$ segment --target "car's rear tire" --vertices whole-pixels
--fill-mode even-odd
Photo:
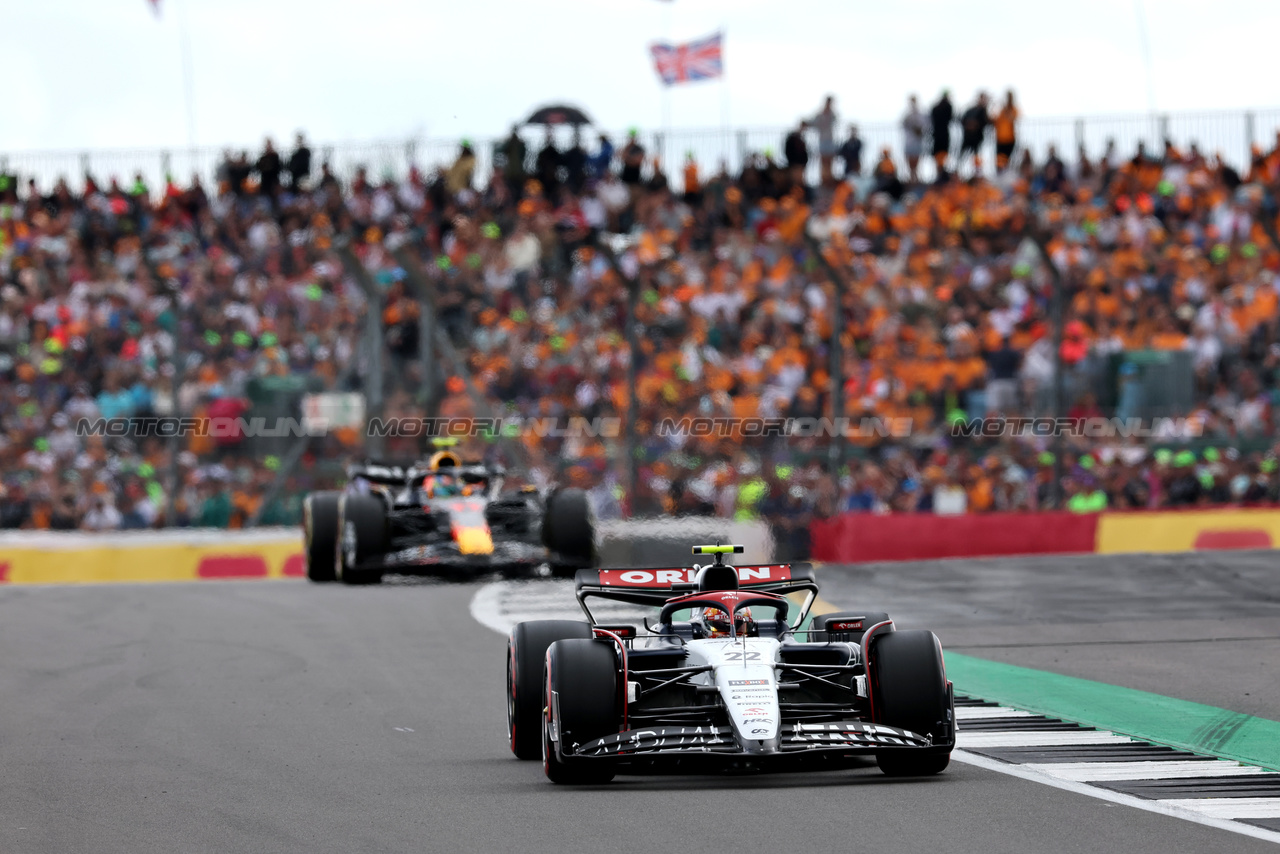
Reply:
[[[338,521],[339,492],[320,492],[307,495],[304,504],[303,522],[305,543],[304,552],[307,579],[320,584],[336,581],[337,544],[339,528]]]
[[[337,577],[346,585],[381,584],[383,573],[380,568],[360,568],[361,564],[380,557],[385,553],[387,540],[387,524],[385,504],[378,497],[358,494],[343,494],[338,504],[339,535],[337,545]]]
[[[823,614],[814,618],[812,625],[816,628],[820,619],[824,624],[832,620],[839,620],[851,622],[861,622],[861,628],[844,631],[835,634],[838,640],[860,644],[863,634],[866,630],[879,623],[890,619],[888,613],[868,611],[848,611]],[[811,630],[808,636],[808,642],[827,642],[832,639],[832,633],[821,630]]]
[[[547,710],[542,739],[542,751],[545,775],[556,784],[589,785],[608,783],[615,775],[615,769],[606,760],[582,759],[565,761],[561,755],[564,745],[582,744],[618,732],[620,721],[617,659],[612,643],[607,641],[572,639],[556,641],[547,651],[544,706]],[[555,712],[551,700],[553,690],[558,696],[558,717],[553,721],[558,729],[560,749],[551,741],[549,732]]]
[[[508,729],[510,748],[518,759],[533,760],[542,758],[544,664],[547,648],[557,641],[568,639],[591,639],[592,633],[589,623],[581,621],[559,620],[540,620],[517,623],[509,637],[507,665]]]
[[[552,566],[553,574],[562,577],[572,577],[577,569],[592,567],[595,563],[596,551],[594,517],[587,495],[582,489],[566,488],[553,491],[547,499],[542,529],[544,544],[552,554],[553,560]]]
[[[948,767],[955,729],[951,695],[945,673],[940,642],[931,631],[896,631],[874,637],[870,653],[871,698],[875,722],[930,736],[941,746],[934,748],[889,750],[876,754],[877,764],[887,776],[920,776],[936,774]]]

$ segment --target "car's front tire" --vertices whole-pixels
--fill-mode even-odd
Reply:
[[[557,620],[538,620],[518,623],[509,636],[507,664],[508,732],[511,751],[521,760],[533,760],[542,758],[544,663],[547,649],[557,641],[567,639],[589,639],[593,636],[590,625],[583,621]]]
[[[564,746],[584,743],[619,732],[620,719],[617,658],[612,644],[607,641],[572,639],[558,641],[549,648],[546,655],[544,705],[546,716],[542,738],[542,751],[545,775],[555,784],[590,785],[608,783],[616,774],[606,759],[563,759]],[[549,737],[552,725],[558,730],[559,746]],[[558,702],[552,703],[552,692],[558,695]]]
[[[304,553],[307,578],[312,582],[323,583],[336,581],[337,543],[339,535],[338,506],[341,494],[337,492],[319,492],[307,495],[303,507]]]
[[[896,631],[874,637],[870,653],[871,696],[875,722],[907,730],[922,735],[932,735],[939,748],[887,750],[876,754],[877,764],[888,776],[922,776],[940,773],[948,766],[955,735],[954,709],[944,667],[941,645],[936,636],[930,631]]]
[[[385,552],[387,537],[386,507],[378,497],[358,494],[343,494],[338,505],[337,576],[344,584],[361,585],[381,583],[383,574],[380,568],[361,568],[361,564],[380,557]]]

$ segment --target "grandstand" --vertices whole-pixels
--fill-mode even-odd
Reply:
[[[679,513],[765,518],[801,554],[810,518],[844,511],[973,512],[1060,507],[1073,510],[1275,502],[1280,494],[1274,443],[1277,367],[1280,363],[1280,241],[1275,230],[1280,190],[1280,110],[1252,114],[1020,121],[1010,166],[998,170],[994,135],[983,136],[978,160],[961,157],[958,119],[952,147],[909,181],[899,127],[863,126],[861,175],[838,162],[831,180],[821,180],[815,136],[800,133],[808,161],[795,169],[790,130],[649,134],[610,134],[611,157],[591,131],[578,154],[562,128],[548,153],[541,131],[464,147],[435,142],[311,147],[307,174],[291,151],[240,158],[216,150],[0,156],[0,455],[2,527],[111,529],[180,525],[230,527],[298,521],[302,494],[340,479],[344,460],[367,453],[415,454],[421,437],[370,437],[353,421],[319,435],[243,430],[78,435],[85,420],[297,418],[318,401],[347,401],[358,416],[619,418],[622,434],[473,441],[474,449],[529,468],[535,482],[565,481],[588,487],[601,517]],[[852,436],[663,433],[663,420],[843,418],[871,427]],[[1060,418],[1074,436],[1008,426],[986,433],[970,425],[992,416]]]

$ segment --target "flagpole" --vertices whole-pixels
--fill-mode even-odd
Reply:
[[[188,144],[194,155],[197,144],[193,67],[189,33],[184,0],[171,0],[177,8],[177,15],[183,78]]]
[[[660,162],[670,179],[671,168],[666,155],[670,137],[671,125],[671,85],[664,84],[663,88],[662,111],[662,118],[663,132],[661,149],[659,153]],[[664,3],[664,39],[668,44],[672,44],[672,9],[674,2]]]
[[[721,54],[721,73],[720,77],[722,134],[724,141],[724,160],[727,166],[729,159],[729,153],[731,148],[730,103],[730,96],[727,83],[727,74],[724,64],[724,48],[726,41],[725,36],[726,28],[722,23],[720,30]]]

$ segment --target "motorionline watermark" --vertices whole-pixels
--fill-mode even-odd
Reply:
[[[158,437],[166,438],[196,436],[213,438],[260,437],[322,437],[330,431],[330,424],[323,419],[302,419],[291,417],[269,418],[261,417],[183,417],[147,416],[146,417],[80,418],[75,422],[74,431],[78,437],[135,438]]]
[[[899,418],[869,417],[858,418],[838,417],[756,417],[735,418],[722,417],[688,417],[679,419],[663,418],[655,427],[658,437],[708,438],[764,438],[775,437],[798,438],[905,438],[912,434],[913,419],[906,417]]]
[[[1204,420],[1196,417],[1158,418],[1154,419],[1102,417],[1070,418],[1003,416],[973,419],[958,419],[951,424],[951,436],[959,438],[1049,438],[1061,436],[1095,439],[1134,438],[1193,438],[1201,436],[1204,430]]]
[[[371,418],[365,426],[367,436],[383,438],[417,437],[436,438],[571,438],[610,439],[622,436],[622,419],[617,417],[516,417],[482,418],[456,417],[423,418],[419,417]],[[184,437],[237,438],[324,437],[339,426],[324,417],[149,417],[77,419],[74,432],[81,437],[96,436],[108,438]]]
[[[490,418],[453,417],[422,418],[418,417],[373,418],[368,421],[368,435],[372,437],[483,438],[497,437],[512,438],[563,438],[616,439],[622,435],[622,421],[620,417],[551,416],[539,417],[510,416]]]

